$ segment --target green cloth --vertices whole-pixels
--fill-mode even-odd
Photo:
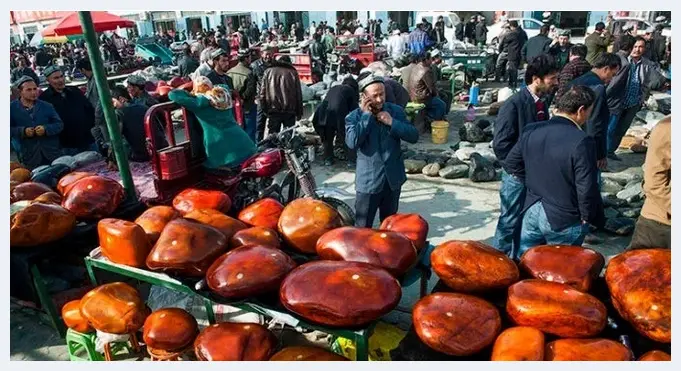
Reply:
[[[243,129],[235,121],[233,109],[219,110],[211,106],[209,101],[206,97],[200,96],[196,97],[181,89],[174,89],[168,95],[170,100],[186,108],[196,116],[203,130],[203,140],[207,158],[203,166],[213,169],[224,167],[232,167],[238,165],[256,152],[256,146]]]
[[[332,35],[328,34],[325,34],[322,38],[321,40],[325,47],[326,54],[327,53],[331,53],[334,51],[335,47],[335,39]]]

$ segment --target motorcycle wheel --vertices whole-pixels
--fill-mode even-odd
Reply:
[[[280,185],[279,189],[279,193],[281,200],[282,204],[285,205],[296,199],[300,197],[301,189],[299,181],[293,173],[289,171],[285,176]]]
[[[335,198],[331,197],[321,197],[320,200],[326,203],[338,211],[341,217],[344,226],[355,226],[355,214],[353,209],[345,202]]]

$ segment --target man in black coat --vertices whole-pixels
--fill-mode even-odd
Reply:
[[[464,33],[466,38],[469,43],[474,44],[476,43],[475,35],[476,23],[476,16],[472,16],[469,22],[465,24],[465,29]]]
[[[232,80],[227,74],[229,67],[229,62],[230,56],[222,49],[216,49],[211,54],[211,58],[213,62],[213,69],[206,77],[215,85],[227,85],[231,92],[234,88]]]
[[[593,138],[582,130],[589,117],[597,95],[589,88],[584,86],[572,86],[557,102],[556,115],[549,121],[535,123],[526,127],[519,141],[510,152],[504,163],[513,176],[523,179],[527,192],[526,198],[522,209],[523,215],[519,250],[513,257],[518,260],[526,250],[532,247],[544,244],[581,246],[589,230],[589,225],[602,226],[605,220],[595,161],[596,157]]]
[[[28,76],[32,78],[36,84],[36,85],[40,85],[40,80],[34,70],[29,67],[26,58],[22,55],[18,55],[15,59],[17,66],[11,72],[11,77],[10,82],[14,83],[24,76]]]
[[[554,92],[558,84],[558,70],[553,58],[547,55],[543,55],[533,59],[528,65],[525,74],[525,81],[527,86],[516,93],[503,104],[499,112],[494,129],[493,149],[502,166],[502,181],[500,191],[500,206],[501,210],[494,238],[494,247],[511,257],[518,251],[519,245],[522,206],[525,198],[525,187],[522,181],[512,173],[505,163],[506,158],[511,150],[516,144],[524,128],[531,123],[548,120],[548,107],[546,98]]]
[[[66,86],[64,76],[61,70],[55,66],[51,66],[45,69],[44,74],[46,76],[49,86],[39,97],[40,100],[50,103],[55,109],[63,122],[64,126],[59,138],[62,149],[66,155],[74,155],[86,151],[96,151],[97,147],[91,131],[94,126],[95,114],[95,109],[79,88],[71,86]]]
[[[463,22],[459,22],[455,27],[455,39],[462,42],[464,41],[465,34],[464,29],[464,24]]]
[[[510,88],[515,89],[517,85],[518,68],[522,59],[521,51],[525,42],[524,39],[523,33],[519,30],[517,21],[514,20],[509,22],[510,31],[505,35],[499,46],[499,53],[507,56],[507,67],[509,86]],[[498,75],[503,75],[503,71],[497,71]]]
[[[314,122],[314,127],[322,139],[324,150],[324,165],[329,166],[333,164],[334,160],[334,155],[333,151],[334,139],[337,135],[344,143],[345,133],[345,117],[352,111],[358,107],[359,98],[358,83],[350,76],[345,79],[341,85],[337,85],[329,89],[324,99],[315,113]],[[346,157],[351,157],[346,148]]]
[[[550,26],[546,25],[541,26],[539,34],[529,39],[524,45],[522,49],[522,59],[524,62],[528,62],[536,56],[549,53],[550,48],[552,41],[548,36]]]
[[[486,45],[488,29],[485,23],[485,18],[481,16],[480,15],[478,23],[476,24],[475,35],[476,40],[478,45],[482,45],[482,46]]]
[[[610,119],[610,112],[608,108],[606,89],[607,86],[620,69],[621,63],[619,56],[612,53],[601,53],[595,60],[592,70],[574,80],[570,86],[586,86],[593,90],[595,97],[591,113],[586,123],[585,128],[587,134],[594,138],[596,146],[595,151],[596,155],[597,165],[600,170],[605,170],[607,166],[607,136],[608,126]]]
[[[189,46],[186,46],[183,52],[183,55],[177,63],[179,70],[179,75],[182,77],[186,77],[193,73],[199,66],[199,62],[195,57],[195,53],[193,52],[193,48]]]

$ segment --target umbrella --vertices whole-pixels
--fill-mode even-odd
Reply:
[[[91,13],[95,32],[101,32],[115,30],[119,27],[124,28],[135,27],[135,22],[112,14],[104,11],[92,11]],[[63,36],[74,35],[81,35],[83,32],[77,12],[73,12],[42,31],[52,32],[57,35]],[[47,36],[45,32],[42,36]]]

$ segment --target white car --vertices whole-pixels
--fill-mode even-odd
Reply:
[[[416,19],[416,23],[420,23],[422,19],[426,18],[425,19],[434,26],[440,16],[442,16],[445,23],[445,38],[450,41],[450,46],[453,39],[455,41],[455,26],[462,21],[457,14],[452,12],[436,11],[426,11],[417,13]]]
[[[514,20],[518,22],[519,26],[526,32],[528,39],[539,34],[540,29],[544,24],[543,22],[532,18],[509,18],[508,20],[509,22]],[[498,22],[488,27],[487,44],[496,44],[498,41],[498,37],[502,30],[502,22]],[[556,28],[556,32],[560,34],[561,29]]]
[[[641,31],[654,30],[655,26],[652,22],[647,21],[643,19],[622,17],[623,18],[613,18],[614,27],[622,27],[626,25],[631,25],[637,30]],[[671,25],[666,25],[661,34],[666,37],[671,37]],[[586,37],[595,31],[595,25],[590,26],[586,28]]]

